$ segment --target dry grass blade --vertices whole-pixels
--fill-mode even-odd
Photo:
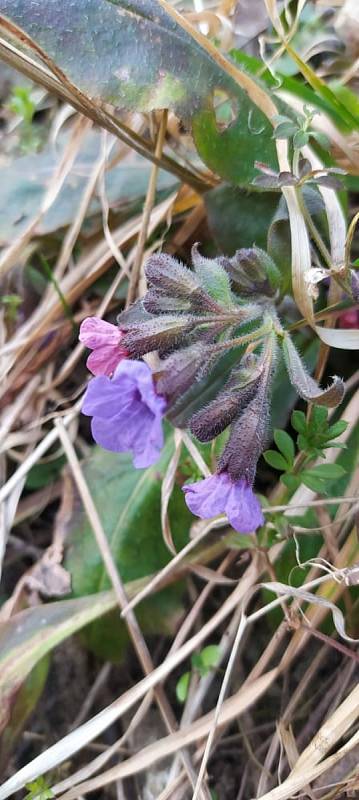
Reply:
[[[239,604],[253,593],[253,585],[258,573],[258,566],[255,558],[238,585],[220,608],[201,629],[174,653],[169,656],[151,673],[126,692],[117,700],[90,720],[39,755],[31,762],[22,768],[0,788],[0,800],[4,800],[28,782],[35,779],[40,775],[50,770],[85,746],[89,742],[96,738],[110,725],[143,698],[149,690],[154,688],[161,682],[200,645]],[[282,605],[282,596],[254,612],[246,618],[246,625],[252,624],[264,616],[271,610]],[[333,576],[324,575],[306,584],[305,589],[312,589],[325,583],[332,582]],[[288,586],[288,599],[291,595],[291,590]],[[338,571],[338,577],[342,572]]]
[[[163,479],[161,487],[161,516],[162,534],[166,545],[172,554],[176,556],[176,551],[172,536],[170,522],[168,512],[168,506],[175,483],[176,474],[179,463],[182,447],[182,434],[180,430],[175,429],[174,438],[175,449]]]
[[[290,774],[281,785],[261,796],[258,800],[287,800],[336,764],[348,754],[359,742],[359,731],[352,736],[350,740],[335,753],[320,763],[311,764],[308,766],[303,766],[299,773],[295,772]]]
[[[35,394],[41,382],[41,376],[36,374],[32,379],[24,388],[20,393],[14,402],[2,415],[2,423],[0,429],[0,446],[4,445],[7,436],[22,409],[25,407],[28,402]]]
[[[292,587],[290,590],[292,596],[310,603],[315,603],[329,609],[332,613],[334,625],[339,635],[347,641],[357,644],[359,640],[348,636],[345,631],[345,626],[344,617],[339,608],[330,601],[318,595],[314,595],[299,588],[297,589]],[[263,588],[276,593],[288,596],[289,589],[287,585],[276,582],[262,584]],[[359,578],[359,566],[358,569],[353,568],[352,572],[353,576],[357,573]]]
[[[52,429],[42,440],[33,451],[22,463],[0,490],[0,504],[10,495],[13,490],[26,476],[32,467],[50,448],[54,444],[58,438],[58,430]],[[68,427],[78,413],[80,409],[82,401],[80,401],[63,419],[64,426]]]
[[[6,376],[16,361],[19,361],[12,375],[12,381],[21,374],[24,365],[19,357],[28,352],[31,345],[48,332],[49,326],[54,325],[54,319],[63,313],[63,307],[57,295],[53,292],[50,297],[46,298],[39,306],[33,314],[19,329],[11,344],[4,346],[3,353],[8,359],[2,369],[1,378]],[[84,255],[70,272],[66,274],[60,284],[60,289],[68,304],[74,303],[88,287],[104,273],[112,262],[113,257],[106,241],[101,241],[92,251]],[[141,216],[137,216],[124,223],[112,234],[117,247],[121,247],[137,235],[141,227]],[[166,216],[172,205],[176,195],[172,194],[153,209],[150,220],[149,233],[153,232],[157,226]],[[9,387],[2,384],[0,391],[1,397]],[[114,282],[114,286],[119,279],[119,275]]]
[[[87,120],[80,118],[77,124],[74,128],[69,142],[66,146],[61,160],[54,174],[46,193],[38,213],[35,217],[29,224],[23,234],[3,252],[0,258],[0,275],[4,275],[12,268],[30,240],[42,218],[51,207],[62,188],[65,180],[71,170],[89,124]]]
[[[234,642],[231,651],[230,656],[223,681],[213,717],[212,724],[209,731],[205,749],[202,760],[195,789],[193,796],[193,800],[198,800],[202,782],[204,778],[210,754],[214,739],[220,720],[226,694],[228,690],[233,668],[237,655],[239,645],[244,632],[246,628],[247,621],[243,612],[240,619]],[[246,687],[246,691],[250,688],[251,684]]]
[[[284,348],[293,333],[309,374],[322,386],[338,362],[329,348],[356,349],[359,345],[355,319],[356,261],[358,138],[353,126],[355,77],[331,7],[313,17],[313,3],[243,0],[243,10],[232,0],[193,0],[195,13],[167,0],[138,0],[131,9],[121,0],[86,0],[86,25],[79,6],[67,0],[58,12],[43,5],[45,24],[32,18],[23,0],[4,0],[0,20],[0,58],[45,89],[28,88],[35,148],[25,153],[26,126],[10,90],[0,88],[5,100],[3,170],[8,203],[0,229],[5,246],[0,261],[8,294],[0,311],[0,400],[5,409],[0,426],[0,561],[5,577],[0,636],[0,771],[6,766],[0,800],[26,789],[39,800],[42,786],[61,800],[76,800],[90,794],[122,800],[127,793],[167,800],[229,800],[289,800],[306,795],[331,800],[355,788],[359,703],[355,586],[359,585],[358,508],[358,467],[354,464],[359,393],[349,354],[338,365],[347,393],[333,412],[323,407],[338,397],[304,392],[293,368],[276,370],[272,409],[285,430],[274,432],[277,451],[258,463],[258,488],[265,521],[256,536],[237,532],[236,512],[253,515],[256,502],[246,486],[235,510],[236,487],[225,483],[248,475],[258,439],[242,438],[260,412],[243,382],[263,353],[267,331]],[[164,427],[171,426],[174,445],[150,471],[135,473],[129,456],[94,449],[87,422],[79,417],[85,385],[84,344],[75,342],[78,326],[89,316],[111,322],[125,308],[120,332],[96,321],[93,326],[118,343],[127,334],[129,351],[118,372],[90,379],[101,409],[103,387],[115,393],[117,377],[141,359],[156,373],[163,360],[177,391],[164,393]],[[3,746],[18,723],[18,712],[52,651],[51,671],[79,665],[81,676],[58,693],[46,684],[39,704],[7,766]],[[228,509],[235,531],[224,512],[209,519],[190,517],[181,489],[184,482],[214,477],[185,498],[199,513]],[[216,433],[212,445],[191,435],[191,416],[199,411]],[[125,435],[145,436],[145,412],[134,412],[128,399]],[[244,12],[247,24],[257,23],[257,33],[246,41],[262,61],[242,49],[238,14]],[[155,252],[149,298],[140,303],[146,289],[145,258]],[[122,654],[122,632],[131,645],[126,661],[112,668],[107,660]],[[308,413],[291,417],[297,390],[309,404]],[[98,44],[105,39],[124,43],[113,60]],[[50,604],[47,599],[68,590],[71,578],[77,597]],[[321,132],[330,140],[329,167],[320,160]],[[56,740],[38,727],[50,710]],[[130,39],[136,29],[143,46],[138,63]],[[158,352],[144,352],[150,330],[159,344]],[[341,203],[339,176],[344,172],[348,206]],[[202,248],[188,271],[192,243],[199,240]],[[328,31],[336,30],[335,48],[326,55]],[[264,17],[262,35],[258,35],[257,5]],[[33,180],[37,206],[27,206]],[[295,391],[283,398],[288,376]],[[72,637],[91,621],[81,641]],[[65,725],[56,724],[67,703]],[[61,154],[55,162],[50,147],[59,147]],[[288,76],[288,57],[298,72]],[[71,654],[64,663],[58,644]],[[171,418],[188,428],[173,429]],[[111,592],[99,591],[110,580]],[[69,36],[78,46],[72,54]]]
[[[130,305],[135,299],[140,275],[140,271],[143,258],[143,253],[148,235],[148,229],[151,213],[155,198],[157,178],[158,176],[158,165],[154,164],[152,168],[143,211],[142,223],[137,244],[136,252],[131,274],[127,299],[127,305]],[[162,155],[167,126],[167,111],[162,111],[156,142],[155,155],[159,162]]]
[[[214,718],[214,711],[206,715],[187,727],[142,749],[139,753],[94,779],[85,783],[77,785],[76,789],[61,796],[61,800],[73,800],[80,794],[85,794],[123,777],[135,774],[169,755],[177,752],[182,748],[201,740],[207,735],[211,728]],[[276,670],[274,669],[251,684],[244,690],[242,689],[223,703],[217,722],[219,728],[245,712],[267,689],[276,677]]]
[[[293,768],[292,775],[300,773],[303,768],[307,769],[316,764],[325,756],[351,727],[355,722],[359,714],[359,686],[356,686],[353,690],[336,710],[332,716],[326,721],[308,746],[300,755],[298,760]]]
[[[138,593],[125,607],[122,612],[122,616],[124,616],[158,588],[168,576],[182,566],[186,558],[198,545],[214,528],[213,522],[203,524],[199,533],[182,548],[160,572],[152,578],[145,588]]]
[[[60,795],[83,781],[87,781],[94,773],[99,771],[124,745],[140,723],[142,722],[148,711],[153,701],[153,697],[150,691],[141,703],[134,715],[125,732],[122,737],[93,760],[68,777],[51,788],[54,795]]]
[[[74,448],[62,421],[58,419],[55,423],[62,444],[67,457],[85,509],[99,548],[109,577],[112,583],[116,598],[121,609],[127,605],[128,599],[120,576],[113,558],[108,540],[104,532],[102,524],[89,490]],[[153,674],[154,666],[148,649],[133,611],[129,611],[126,620],[129,633],[140,662],[146,675]],[[171,733],[176,725],[176,721],[170,705],[162,687],[155,687],[154,695],[167,728]],[[182,759],[190,781],[194,782],[193,769],[187,753],[181,753]],[[207,800],[205,794],[202,800]]]
[[[258,566],[254,560],[239,584],[234,590],[221,607],[203,627],[177,650],[169,656],[148,676],[144,678],[101,712],[77,729],[49,748],[20,770],[0,787],[0,800],[3,800],[42,774],[50,770],[81,749],[89,742],[95,739],[117,719],[124,714],[146,695],[148,691],[161,682],[200,645],[237,606],[241,601],[255,581],[258,573]]]

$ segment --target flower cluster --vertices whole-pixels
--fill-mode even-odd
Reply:
[[[274,306],[280,283],[279,271],[267,254],[257,248],[240,250],[231,258],[206,259],[195,246],[192,253],[193,269],[189,269],[167,255],[157,254],[150,257],[145,268],[148,287],[145,297],[120,315],[116,326],[96,318],[87,318],[80,327],[80,341],[93,351],[86,364],[95,376],[88,385],[83,404],[83,413],[90,416],[93,437],[98,444],[111,451],[132,453],[135,467],[143,468],[157,462],[163,445],[162,421],[165,415],[174,425],[189,428],[198,441],[207,442],[227,431],[227,439],[215,473],[207,479],[183,486],[186,503],[193,513],[205,519],[224,513],[237,532],[252,533],[263,523],[262,511],[253,490],[257,462],[267,443],[270,420],[270,396],[277,354],[280,345],[290,378],[300,395],[315,402],[334,406],[343,398],[343,384],[337,377],[324,392],[307,373],[289,336],[281,328]],[[158,356],[158,367],[154,372],[142,358],[155,350]]]

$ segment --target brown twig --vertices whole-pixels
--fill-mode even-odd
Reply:
[[[148,230],[149,222],[155,198],[158,172],[158,164],[154,164],[152,167],[143,212],[142,222],[137,244],[136,254],[131,273],[127,299],[127,307],[135,300],[139,279],[144,249],[148,235]],[[162,110],[155,150],[155,155],[158,160],[161,158],[165,137],[167,125],[167,110]]]

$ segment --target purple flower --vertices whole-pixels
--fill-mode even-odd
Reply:
[[[79,340],[87,347],[93,351],[88,358],[86,363],[89,370],[96,376],[103,375],[111,375],[122,360],[128,356],[128,352],[125,348],[121,347],[121,341],[124,335],[122,331],[116,326],[101,319],[96,317],[89,317],[82,322],[80,329]]]
[[[132,451],[134,460],[134,466],[138,468],[148,467],[158,459],[163,443],[162,419],[167,405],[164,398],[156,394],[151,370],[144,362],[132,360],[123,360],[116,369],[113,378],[99,376],[90,381],[84,399],[82,410],[84,414],[93,417],[91,427],[94,440],[105,449],[116,452]]]
[[[220,472],[196,483],[185,485],[183,489],[187,506],[196,515],[204,519],[210,518],[222,513],[227,514],[230,523],[234,529],[241,533],[251,533],[265,523],[259,502],[253,492],[251,487],[245,479],[233,481],[227,472]]]

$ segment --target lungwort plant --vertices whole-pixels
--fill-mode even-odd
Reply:
[[[352,352],[359,347],[358,151],[357,42],[353,20],[357,13],[354,0],[185,0],[0,0],[0,59],[18,72],[1,74],[0,245],[0,397],[0,570],[4,567],[0,613],[0,800],[26,789],[28,800],[85,797],[94,791],[103,800],[117,796],[156,797],[285,800],[308,793],[329,800],[354,793],[357,785],[350,754],[358,744],[355,640],[358,634],[357,434],[358,379]]]
[[[254,532],[264,521],[259,503],[253,492],[257,463],[270,438],[270,414],[273,379],[279,356],[284,359],[290,380],[299,396],[308,402],[329,407],[336,407],[344,397],[344,384],[340,378],[334,377],[329,387],[323,391],[308,373],[290,336],[283,328],[276,310],[276,300],[280,295],[280,272],[268,254],[256,247],[238,250],[233,257],[205,258],[195,245],[192,250],[193,269],[189,269],[168,255],[157,254],[150,257],[145,267],[148,289],[144,297],[118,316],[118,327],[90,317],[81,324],[80,340],[93,350],[87,362],[95,376],[88,385],[82,411],[92,417],[92,433],[96,442],[106,449],[117,452],[132,451],[135,468],[143,468],[157,462],[164,442],[162,418],[188,426],[200,443],[210,442],[223,433],[226,439],[215,473],[202,481],[184,485],[185,500],[191,512],[205,519],[225,512],[234,529],[242,533]],[[211,392],[211,377],[217,362],[230,352],[234,353],[232,367],[221,388]],[[159,355],[154,370],[141,358],[154,352]],[[204,379],[211,395],[209,402],[201,402]],[[194,413],[185,406],[189,394],[197,407]]]

